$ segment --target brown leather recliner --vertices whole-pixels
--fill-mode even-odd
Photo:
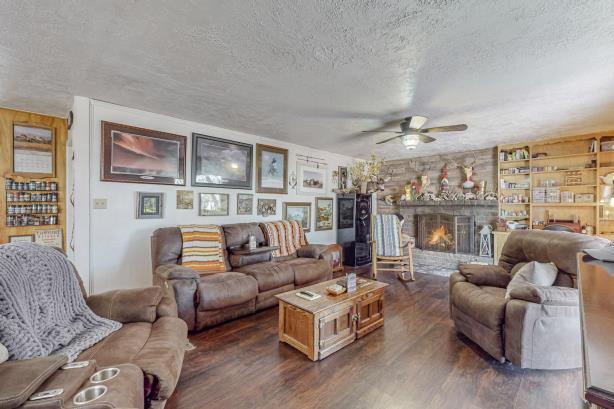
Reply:
[[[178,318],[173,293],[160,287],[110,291],[88,297],[79,278],[83,295],[89,307],[99,316],[121,322],[122,327],[79,355],[76,361],[88,361],[88,365],[82,368],[60,369],[68,360],[64,355],[58,355],[19,361],[8,361],[0,364],[0,408],[39,409],[82,406],[83,407],[162,408],[175,389],[182,367],[187,336],[187,328],[185,322]],[[73,404],[73,399],[79,391],[95,385],[102,385],[108,389],[105,394],[91,403],[83,405]],[[115,378],[95,384],[88,379],[98,370],[109,367],[118,368],[119,372]],[[57,396],[39,400],[28,400],[33,394],[61,388],[62,393]]]
[[[308,245],[301,248],[294,254],[284,258],[271,259],[271,253],[263,253],[251,255],[234,255],[230,249],[240,247],[247,243],[250,235],[254,235],[259,246],[265,245],[265,237],[258,223],[254,222],[223,225],[223,244],[226,266],[226,272],[200,272],[181,266],[182,252],[182,239],[180,229],[176,227],[163,228],[155,230],[151,238],[152,265],[155,285],[167,285],[173,288],[178,306],[178,315],[187,323],[189,330],[199,330],[277,305],[277,300],[273,295],[297,288],[332,279],[332,255],[327,249],[327,245]]]
[[[600,238],[574,233],[530,230],[512,232],[505,243],[498,265],[461,265],[458,272],[450,276],[450,313],[457,330],[478,344],[489,354],[501,362],[508,360],[521,368],[546,369],[565,369],[581,367],[580,328],[578,294],[576,287],[577,266],[576,254],[584,249],[600,248],[609,245],[608,241]],[[510,300],[505,298],[506,288],[513,275],[524,265],[530,261],[553,262],[559,270],[553,287],[542,287],[526,286],[512,290]]]

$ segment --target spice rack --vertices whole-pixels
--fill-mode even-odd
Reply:
[[[5,178],[6,204],[6,227],[44,226],[59,225],[59,220],[60,206],[58,205],[59,199],[59,184],[54,181],[35,180],[23,181],[17,181],[11,178]]]

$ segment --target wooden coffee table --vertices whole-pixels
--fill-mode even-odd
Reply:
[[[311,360],[316,361],[322,359],[383,325],[384,321],[383,308],[383,301],[384,289],[388,284],[368,279],[369,285],[362,287],[351,293],[346,293],[336,296],[328,295],[325,288],[338,280],[334,279],[307,287],[290,291],[275,296],[279,299],[279,341],[290,345],[307,355]],[[320,294],[321,298],[311,301],[296,296],[297,291],[307,290]]]

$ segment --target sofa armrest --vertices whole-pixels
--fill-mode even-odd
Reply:
[[[510,274],[503,268],[497,265],[464,264],[459,265],[459,272],[465,277],[468,282],[478,286],[489,286],[503,288],[507,287],[511,278]]]
[[[9,361],[0,364],[0,404],[0,408],[7,409],[16,408],[22,404],[52,375],[63,365],[67,362],[67,357],[63,355],[52,355],[47,357],[34,358],[29,360]]]
[[[162,297],[158,305],[156,310],[157,318],[164,317],[178,317],[178,309],[174,287],[167,281],[163,283],[162,292]]]
[[[115,290],[87,297],[87,305],[99,316],[124,323],[137,322],[146,322],[153,323],[157,317],[157,308],[163,296],[163,292],[161,287],[156,286],[145,288],[137,289]]]
[[[512,290],[510,293],[511,299],[523,300],[532,303],[545,305],[562,306],[579,306],[579,301],[578,290],[573,288],[561,287],[554,286],[548,287],[527,285]]]
[[[200,274],[195,270],[190,268],[175,264],[165,264],[157,267],[154,273],[155,279],[163,281],[167,280],[176,279],[193,279],[197,280],[200,278]]]
[[[326,251],[328,247],[327,245],[314,244],[310,244],[305,246],[300,247],[297,251],[297,257],[306,258],[312,258],[316,259],[321,258],[320,256]]]

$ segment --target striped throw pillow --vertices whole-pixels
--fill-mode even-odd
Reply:
[[[227,271],[224,258],[224,250],[222,246],[223,240],[221,227],[217,225],[184,225],[180,227],[183,242],[182,253],[182,265],[200,271]]]

